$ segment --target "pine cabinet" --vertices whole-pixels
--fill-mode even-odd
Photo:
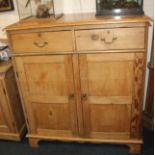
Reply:
[[[147,46],[147,40],[149,20],[146,16],[131,17],[125,17],[119,20],[115,20],[109,17],[109,19],[103,17],[99,18],[91,15],[82,17],[74,15],[72,16],[65,16],[57,21],[41,22],[37,21],[37,25],[30,22],[28,26],[29,19],[22,20],[23,24],[18,23],[6,28],[10,42],[10,46],[12,50],[14,68],[16,72],[17,80],[23,101],[25,111],[28,130],[28,137],[31,146],[38,146],[38,142],[42,140],[50,140],[70,141],[83,142],[127,144],[132,152],[139,152],[142,144],[141,131],[141,118],[143,98],[143,92]]]
[[[7,62],[0,62],[0,139],[3,140],[7,140],[20,141],[23,137],[26,132],[26,128],[24,116],[20,98],[14,74],[11,62],[9,61]]]

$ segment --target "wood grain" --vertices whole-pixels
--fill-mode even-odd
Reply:
[[[25,100],[25,105],[27,110],[28,116],[27,116],[29,121],[31,132],[37,133],[37,129],[49,129],[54,131],[58,130],[64,130],[72,132],[73,136],[77,134],[77,116],[76,111],[75,96],[73,76],[72,56],[65,56],[51,56],[50,57],[44,56],[39,56],[34,58],[32,57],[27,57],[19,58],[19,57],[15,59],[17,68],[19,74],[19,78],[22,88],[22,92],[27,100]],[[44,115],[41,119],[40,117],[40,113],[43,113]]]
[[[120,49],[118,50],[125,49],[143,49],[144,47],[144,42],[145,28],[116,28],[114,29],[104,29],[84,30],[76,31],[76,37],[77,49],[78,51],[82,51],[105,50],[111,50],[116,49],[114,50]]]
[[[82,100],[83,105],[84,125],[86,136],[90,136],[94,132],[98,132],[98,134],[104,132],[130,132],[130,123],[132,98],[132,94],[133,84],[132,86],[134,59],[134,53],[128,53],[120,54],[86,54],[80,55],[80,68],[81,90],[81,94],[86,94],[88,97]]]
[[[134,71],[134,92],[132,108],[131,126],[131,137],[134,138],[139,138],[141,135],[141,130],[140,132],[141,126],[141,115],[142,107],[143,95],[142,97],[143,93],[143,88],[144,74],[145,76],[144,71],[144,54],[142,53],[140,54],[135,54]]]
[[[55,51],[53,52],[69,51],[67,52],[72,51],[73,47],[72,42],[72,32],[70,31],[63,31],[59,32],[60,31],[56,32],[47,32],[29,33],[19,34],[15,34],[11,36],[12,46],[12,51],[16,53],[29,52],[27,53],[36,52],[50,52]]]
[[[22,108],[18,90],[14,75],[13,68],[12,70],[12,65],[10,61],[7,62],[1,63],[0,64],[0,139],[11,140],[20,141],[23,137],[26,131],[25,120],[23,114],[23,110]]]
[[[42,140],[53,140],[82,142],[105,143],[127,144],[132,152],[139,152],[142,142],[140,129],[142,108],[142,101],[144,81],[146,54],[148,35],[149,18],[145,16],[127,16],[118,18],[110,17],[97,17],[93,14],[77,14],[73,15],[65,15],[58,20],[29,18],[21,21],[6,28],[9,39],[10,48],[12,49],[12,56],[14,61],[14,65],[22,99],[28,128],[28,135],[30,146],[38,146],[38,142]],[[36,40],[39,47],[34,47]],[[43,114],[42,118],[39,114]]]
[[[81,26],[96,25],[109,24],[124,23],[122,24],[128,23],[126,24],[135,23],[148,23],[152,20],[150,18],[144,15],[132,16],[124,16],[117,18],[112,17],[114,16],[97,16],[93,13],[85,13],[83,14],[75,14],[65,15],[61,18],[57,20],[53,20],[49,18],[45,19],[40,19],[32,17],[32,18],[25,19],[19,22],[7,27],[5,30],[9,31],[16,30],[22,30],[38,28],[49,28],[60,27],[77,26]]]

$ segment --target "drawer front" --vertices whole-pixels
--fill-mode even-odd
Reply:
[[[72,39],[72,32],[70,31],[60,31],[58,32],[52,32],[34,33],[14,34],[11,37],[12,45],[12,49],[14,53],[22,53],[43,52],[60,52],[65,51],[63,52],[68,52],[73,50]]]
[[[76,31],[76,39],[77,49],[78,51],[97,50],[111,50],[136,49],[142,49],[146,46],[144,45],[145,39],[145,29],[143,28],[118,28],[116,29],[107,29],[89,30],[82,30]]]

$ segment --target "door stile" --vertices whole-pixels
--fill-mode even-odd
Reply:
[[[143,91],[143,85],[145,77],[144,70],[144,64],[145,62],[144,57],[144,53],[137,53],[139,54],[135,54],[134,67],[134,77],[135,77],[133,82],[134,82],[134,91],[133,98],[134,96],[132,107],[131,130],[131,138],[138,138],[138,140],[141,136],[140,127],[141,129],[141,115],[142,111]]]
[[[78,54],[74,54],[73,57],[73,61],[74,77],[74,83],[75,87],[76,99],[77,112],[78,126],[79,132],[79,136],[83,137],[84,135],[84,128],[83,113],[83,108],[81,100],[81,88],[80,73],[79,58],[80,56]]]
[[[90,135],[91,128],[90,127],[90,117],[89,104],[89,100],[88,102],[89,98],[88,85],[88,74],[87,76],[88,72],[87,59],[87,55],[82,54],[79,56],[80,72],[81,88],[81,100],[83,108],[83,112],[84,128],[84,135],[85,137],[89,137]]]
[[[76,95],[74,83],[73,70],[73,60],[72,56],[67,56],[65,61],[66,65],[65,63],[66,68],[65,66],[67,77],[68,89],[68,96],[69,104],[71,105],[69,105],[71,113],[70,113],[72,128],[72,134],[75,136],[79,135],[78,134],[78,124],[77,120],[76,99]]]

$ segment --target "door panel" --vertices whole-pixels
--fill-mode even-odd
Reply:
[[[131,81],[133,74],[132,72],[133,68],[133,63],[131,62],[89,62],[88,65],[88,70],[89,94],[93,94],[93,96],[127,96],[131,95],[132,90]],[[128,68],[128,70],[125,69]],[[113,89],[116,88],[118,89]]]
[[[92,131],[95,132],[129,132],[130,126],[129,121],[130,123],[131,113],[131,106],[129,105],[117,105],[109,104],[102,106],[104,105],[98,105],[90,104],[89,111],[90,109],[91,127]],[[127,119],[124,119],[124,115],[125,117]]]
[[[42,129],[46,128],[44,129],[63,130],[69,130],[70,128],[70,114],[68,105],[61,105],[61,106],[57,104],[33,104],[33,107],[37,122],[39,128]],[[44,113],[45,114],[41,117],[40,118],[40,113]]]
[[[109,133],[113,136],[110,138],[119,138],[117,137],[129,138],[130,134],[131,120],[131,114],[132,106],[134,99],[134,76],[135,72],[134,69],[135,57],[135,53],[125,53],[121,54],[117,53],[109,53],[107,54],[84,54],[79,56],[80,64],[81,89],[83,107],[84,123],[85,136],[95,138],[106,138]]]
[[[24,58],[19,57],[15,58],[17,68],[19,75],[21,88],[24,95],[25,105],[28,114],[28,118],[30,122],[30,127],[31,133],[41,133],[39,132],[41,129],[42,133],[47,134],[46,130],[50,130],[51,133],[55,133],[55,136],[59,135],[61,131],[65,131],[67,134],[71,133],[71,135],[77,134],[77,125],[76,104],[74,90],[73,68],[72,65],[72,56],[58,55],[60,56],[48,56],[22,57]]]
[[[6,121],[4,117],[4,112],[2,111],[1,102],[0,103],[0,132],[9,132],[9,128]]]
[[[0,80],[0,132],[4,132],[6,133],[11,131],[13,132],[14,130],[12,124],[12,118],[10,118],[11,114],[9,110],[9,107],[7,103],[6,96],[4,94],[3,87],[4,89],[3,84]]]

